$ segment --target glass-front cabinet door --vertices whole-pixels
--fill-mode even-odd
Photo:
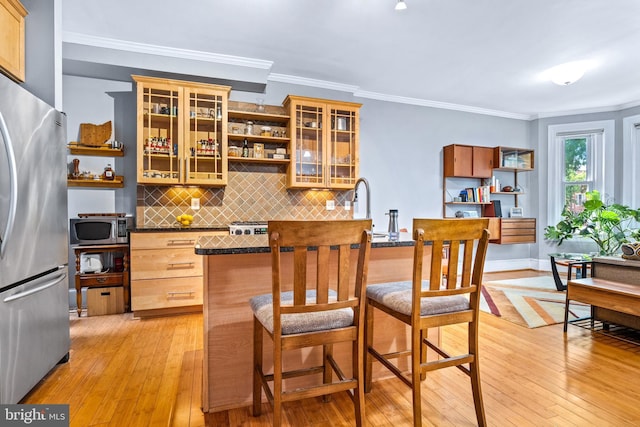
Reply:
[[[290,112],[291,158],[288,174],[287,184],[289,188],[324,188],[347,189],[353,188],[358,177],[358,158],[359,104],[334,102],[320,99],[288,96],[284,103]]]
[[[226,185],[227,181],[227,127],[226,123],[227,109],[226,94],[218,91],[194,89],[188,89],[186,97],[188,101],[188,113],[185,117],[187,121],[185,139],[186,143],[184,156],[185,160],[185,184],[205,185],[209,184]]]
[[[328,172],[329,186],[333,188],[348,189],[353,188],[358,178],[359,170],[358,146],[359,124],[359,107],[342,107],[330,106],[330,125],[328,151]]]
[[[316,188],[326,186],[324,164],[325,142],[323,124],[325,116],[325,105],[309,102],[304,104],[296,103],[294,107],[294,112],[291,116],[292,120],[290,124],[292,128],[290,133],[292,138],[291,157],[292,161],[289,167],[294,169],[289,171],[290,186]]]
[[[182,124],[178,118],[180,98],[180,88],[164,85],[150,86],[139,83],[138,90],[138,182],[152,184],[179,184],[181,177],[179,150],[179,136],[182,132]]]
[[[227,163],[226,158],[227,136],[227,103],[230,87],[195,83],[183,81],[136,76],[132,76],[137,83],[137,121],[138,125],[137,158],[137,179],[139,184],[170,185],[183,185],[188,184],[208,186],[222,186],[227,184]]]

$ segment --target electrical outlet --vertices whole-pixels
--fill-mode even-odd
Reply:
[[[351,209],[351,201],[348,200],[344,202],[344,208],[346,211],[350,211]]]
[[[191,209],[196,210],[200,209],[200,198],[191,198]]]
[[[326,203],[326,210],[334,210],[335,208],[335,201],[333,200],[327,200]]]

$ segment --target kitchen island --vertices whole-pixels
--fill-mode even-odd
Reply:
[[[271,292],[271,258],[267,235],[244,235],[236,236],[199,237],[195,247],[195,253],[203,256],[204,292],[203,298],[204,338],[203,396],[202,408],[206,412],[212,412],[250,405],[252,398],[252,364],[253,318],[249,303],[250,297]],[[391,241],[386,237],[373,237],[367,284],[411,280],[414,242],[409,233],[401,233],[398,241]],[[378,347],[403,348],[409,340],[409,335],[403,324],[387,317],[384,313],[377,314],[375,340]],[[285,362],[290,365],[312,358],[317,361],[321,360],[321,347],[311,350],[291,351],[286,353]],[[339,361],[350,354],[350,345],[336,345],[335,352]],[[390,376],[389,371],[374,363],[374,379]],[[430,332],[431,339],[437,339],[438,330]],[[352,252],[352,262],[356,262],[357,251]],[[265,365],[270,351],[268,347],[265,352]],[[283,256],[291,256],[292,252],[287,253],[284,247]],[[426,248],[426,255],[430,256],[430,248]],[[397,338],[404,335],[404,341]]]

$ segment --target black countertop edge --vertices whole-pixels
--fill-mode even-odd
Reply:
[[[199,255],[217,255],[240,254],[271,253],[268,244],[267,235],[252,235],[250,236],[226,236],[200,237],[196,243],[195,248],[195,253]],[[399,240],[391,240],[387,237],[374,237],[372,240],[372,248],[401,247],[410,247],[414,246],[414,242],[409,233],[401,233]],[[293,250],[292,248],[282,248],[282,252],[289,252]],[[357,244],[351,248],[358,248]]]
[[[143,232],[141,233],[150,232],[202,232],[223,231],[229,234],[229,227],[227,226],[196,227],[168,226],[160,226],[156,227],[143,227],[132,229],[131,232]]]

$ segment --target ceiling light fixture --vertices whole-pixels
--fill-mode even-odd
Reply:
[[[556,84],[563,86],[566,86],[574,83],[584,76],[584,74],[587,67],[584,61],[575,61],[559,65],[550,69],[548,73],[550,80]]]
[[[397,3],[395,7],[395,10],[405,10],[407,7],[406,2],[405,4],[404,0],[397,0]]]

